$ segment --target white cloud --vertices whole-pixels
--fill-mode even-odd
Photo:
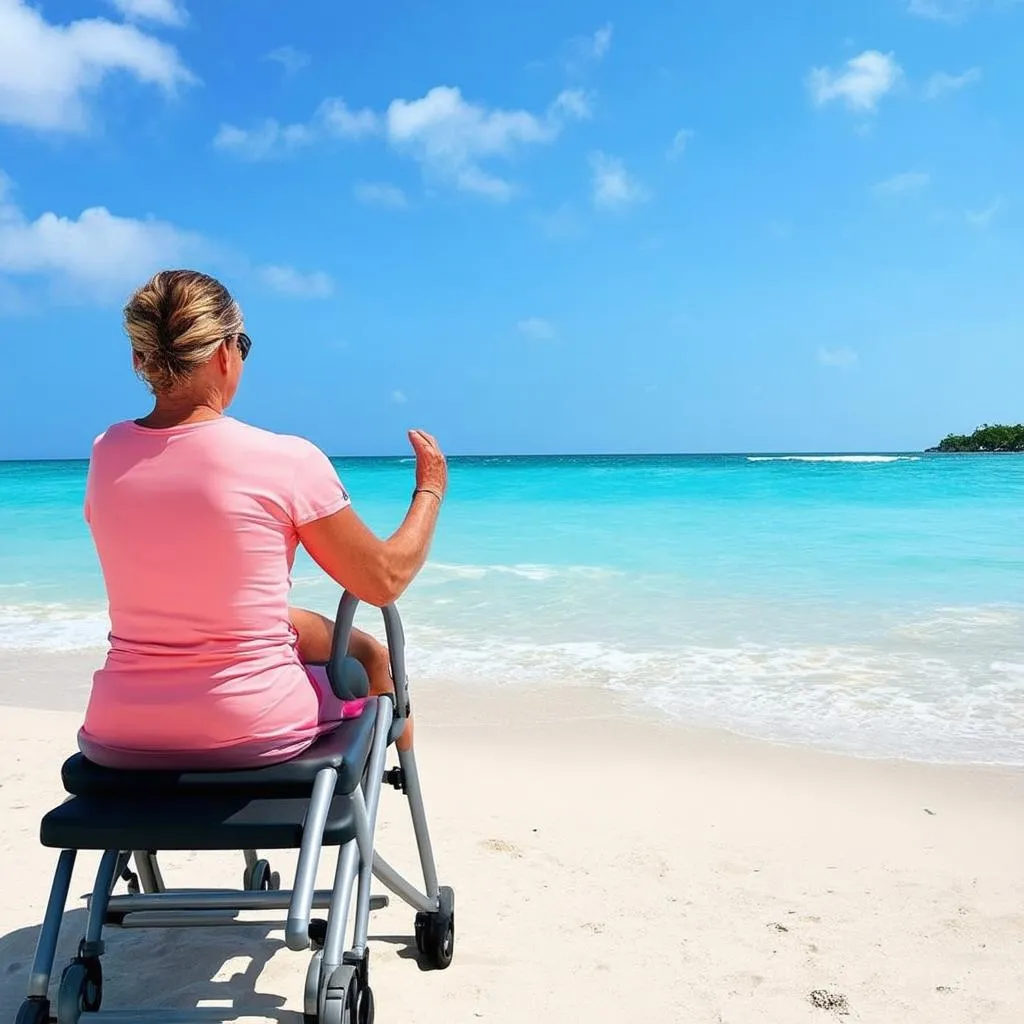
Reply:
[[[50,283],[61,297],[75,301],[101,302],[123,297],[124,293],[161,267],[188,265],[219,258],[214,245],[200,235],[155,218],[121,217],[100,206],[85,209],[76,219],[49,211],[30,221],[14,200],[11,182],[0,170],[0,308],[11,313],[24,296],[16,283],[18,279],[41,279]],[[270,265],[257,268],[255,274],[270,289],[297,298],[326,298],[334,292],[332,279],[323,272],[304,274],[291,267]]]
[[[260,161],[282,156],[313,141],[315,135],[306,124],[283,125],[273,119],[268,119],[257,126],[249,129],[242,129],[232,125],[221,125],[213,141],[214,147],[230,152],[243,159],[251,161]]]
[[[583,73],[589,68],[601,62],[610,50],[613,36],[613,24],[608,22],[591,33],[575,37],[569,41],[566,48],[564,62],[565,69],[571,75],[578,75]]]
[[[105,298],[121,289],[134,285],[161,266],[183,264],[206,253],[210,247],[201,236],[156,219],[136,219],[117,216],[103,207],[87,208],[76,219],[47,212],[30,221],[14,201],[10,181],[0,171],[0,272],[13,276],[44,277],[68,291],[92,298]]]
[[[311,58],[309,54],[290,45],[284,45],[268,53],[265,58],[281,65],[287,74],[295,74],[311,64]]]
[[[592,184],[592,200],[594,205],[601,209],[619,209],[632,204],[646,201],[649,197],[649,191],[633,178],[627,171],[622,160],[598,151],[591,154],[590,161],[593,175]]]
[[[396,404],[407,404],[407,397],[403,391],[395,389],[391,394],[391,400]]]
[[[949,23],[956,23],[961,21],[969,15],[976,6],[976,0],[908,0],[907,7],[909,13],[925,19],[943,21]]]
[[[903,172],[876,184],[872,187],[872,191],[880,195],[898,195],[919,190],[927,186],[931,179],[929,173],[919,172]]]
[[[818,361],[821,365],[844,370],[853,368],[860,361],[857,352],[848,347],[829,348],[823,347],[818,350]]]
[[[417,100],[395,99],[388,107],[386,121],[389,142],[397,149],[408,153],[421,164],[428,174],[459,189],[500,201],[508,200],[517,190],[512,183],[484,169],[482,162],[489,158],[506,157],[522,145],[549,143],[560,133],[564,116],[578,117],[583,107],[579,96],[562,93],[542,117],[522,110],[493,109],[465,100],[457,87],[436,86]]]
[[[981,76],[981,70],[976,67],[970,69],[959,75],[953,75],[943,72],[939,72],[932,75],[925,84],[923,95],[925,99],[930,100],[938,99],[950,93],[958,91],[979,80]]]
[[[563,113],[569,117],[579,120],[586,120],[590,118],[592,113],[592,101],[590,96],[581,89],[568,89],[562,91],[555,100],[552,106],[553,111]]]
[[[610,48],[613,34],[613,25],[609,22],[603,26],[596,30],[591,38],[591,53],[594,58],[598,60],[602,59],[606,55]]]
[[[269,265],[261,268],[258,273],[261,280],[269,287],[282,294],[296,298],[305,299],[327,298],[333,294],[334,286],[331,277],[323,272],[303,273],[290,266],[278,265]]]
[[[1001,209],[1003,204],[1001,197],[996,197],[985,209],[978,211],[969,211],[966,216],[968,224],[975,228],[984,229],[990,226]]]
[[[329,98],[323,102],[318,110],[316,118],[329,134],[340,137],[357,139],[376,132],[378,125],[376,114],[366,108],[356,111],[351,110],[342,98]]]
[[[694,138],[694,132],[687,129],[681,129],[675,133],[668,151],[668,159],[673,160],[678,159],[684,155],[688,147],[689,143]]]
[[[806,83],[815,104],[820,107],[834,100],[843,101],[850,110],[862,112],[872,112],[880,100],[896,85],[903,73],[892,53],[884,54],[876,50],[868,50],[850,59],[839,72],[828,68],[813,68],[809,74]]]
[[[182,3],[177,0],[108,0],[127,20],[147,20],[173,27],[180,27],[187,23],[188,15]]]
[[[417,160],[429,177],[460,189],[500,201],[509,200],[517,190],[513,183],[485,168],[485,161],[508,157],[522,146],[551,143],[569,121],[584,120],[591,115],[590,98],[580,89],[563,90],[542,114],[488,107],[465,99],[458,87],[436,86],[416,100],[394,99],[381,117],[368,108],[353,111],[340,97],[324,100],[310,121],[285,125],[272,118],[248,128],[222,124],[213,141],[214,146],[251,161],[274,159],[330,137],[357,139],[382,132],[390,147]]]
[[[406,196],[403,190],[397,186],[384,182],[358,182],[354,187],[355,197],[361,202],[371,205],[378,205],[397,209],[404,208],[408,205]]]
[[[962,23],[975,14],[987,12],[997,13],[1010,10],[1020,4],[1023,0],[906,0],[909,13],[924,18],[954,25]]]
[[[249,161],[261,161],[281,157],[328,137],[356,139],[375,132],[378,126],[376,116],[368,109],[352,111],[342,98],[327,98],[319,107],[309,122],[282,124],[272,117],[250,128],[243,128],[228,124],[221,125],[213,141],[214,146]]]
[[[522,319],[516,326],[519,332],[528,338],[539,341],[552,340],[556,333],[552,324],[547,320],[536,317]]]
[[[83,132],[89,125],[88,98],[98,91],[109,74],[123,71],[141,82],[172,94],[177,87],[197,80],[182,63],[176,50],[132,25],[120,24],[101,18],[82,19],[63,25],[48,24],[38,8],[28,6],[24,0],[0,0],[0,122],[45,131]]]

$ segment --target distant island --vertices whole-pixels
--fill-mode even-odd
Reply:
[[[962,452],[1013,452],[1024,453],[1024,425],[991,425],[985,424],[969,435],[950,434],[934,447],[926,449],[927,452],[957,453]]]

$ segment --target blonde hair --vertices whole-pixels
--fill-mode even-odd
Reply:
[[[187,380],[195,369],[206,362],[224,340],[242,332],[243,322],[241,310],[224,285],[208,275],[193,270],[165,270],[157,273],[132,296],[124,309],[124,325],[136,357],[136,371],[154,393],[172,390]]]

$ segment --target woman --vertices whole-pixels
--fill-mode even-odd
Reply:
[[[114,424],[94,442],[84,507],[105,580],[111,621],[110,646],[104,665],[96,672],[79,743],[88,758],[113,767],[251,767],[293,758],[350,711],[332,692],[322,666],[329,658],[334,623],[316,613],[289,607],[290,572],[299,543],[332,579],[364,601],[380,607],[397,599],[424,564],[447,485],[446,461],[433,438],[417,430],[409,434],[416,457],[416,486],[404,522],[388,540],[380,540],[360,521],[329,459],[309,441],[254,428],[224,414],[236,392],[251,345],[239,307],[221,283],[197,271],[161,271],[135,293],[123,312],[135,368],[156,397],[153,410],[142,419]],[[349,652],[366,667],[373,695],[392,691],[387,650],[368,634],[353,630]],[[397,742],[405,750],[412,742],[411,721]]]

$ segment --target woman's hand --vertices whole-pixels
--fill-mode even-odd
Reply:
[[[416,457],[416,490],[435,492],[440,501],[444,497],[447,486],[447,466],[445,457],[441,451],[435,438],[421,430],[411,430],[408,435]]]

